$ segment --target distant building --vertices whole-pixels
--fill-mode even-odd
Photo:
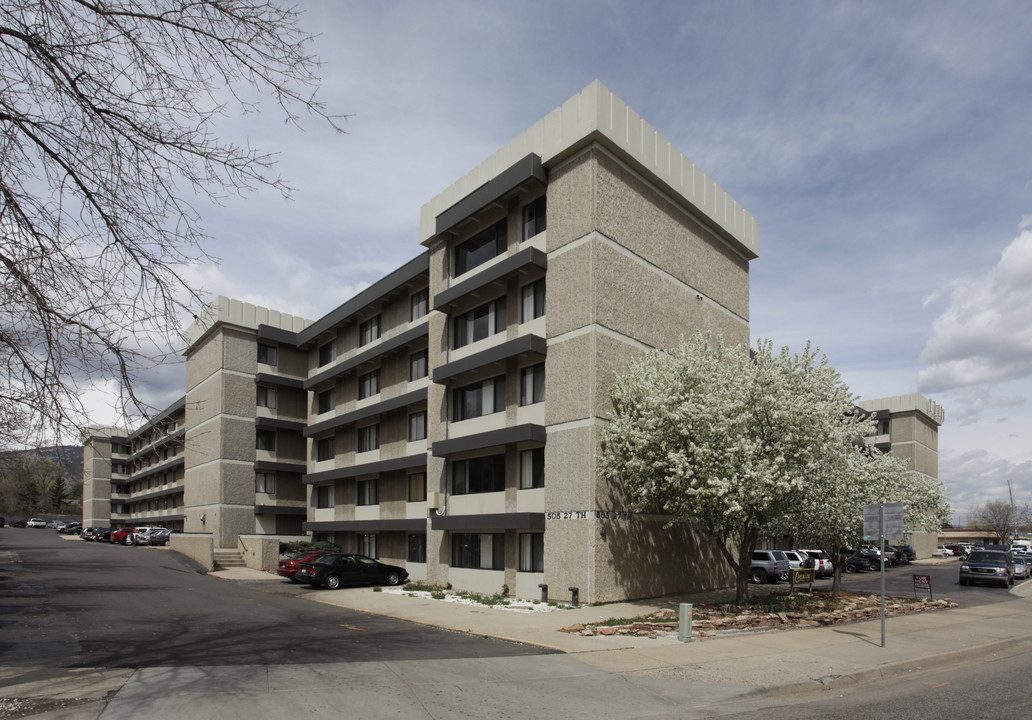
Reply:
[[[908,469],[938,481],[938,429],[945,420],[945,411],[941,406],[917,393],[862,401],[857,404],[863,409],[872,413],[875,419],[877,435],[869,440],[877,449],[908,460]],[[938,534],[910,530],[903,541],[914,546],[919,557],[932,557],[938,541]]]
[[[86,524],[151,522],[211,535],[216,548],[233,548],[243,535],[291,536],[303,533],[407,567],[412,578],[492,594],[506,586],[519,597],[538,597],[546,584],[551,598],[569,599],[575,586],[582,602],[605,602],[706,588],[731,582],[715,551],[686,529],[663,530],[664,518],[633,513],[621,488],[594,472],[602,428],[611,414],[609,385],[630,359],[653,347],[670,347],[697,330],[719,332],[731,344],[749,343],[749,262],[758,256],[758,227],[753,217],[617,97],[596,81],[421,208],[420,239],[426,251],[326,315],[311,322],[220,297],[186,335],[186,398],[156,421],[124,438],[100,431],[90,438]],[[179,446],[178,460],[165,460],[165,447]]]

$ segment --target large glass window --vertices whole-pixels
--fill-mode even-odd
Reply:
[[[505,295],[493,301],[457,316],[453,320],[454,347],[457,349],[486,338],[506,329],[506,304]]]
[[[456,422],[504,411],[505,407],[505,376],[498,376],[453,390],[453,421]]]
[[[316,508],[331,508],[334,504],[334,487],[331,485],[323,485],[315,488],[316,500]]]
[[[505,252],[506,246],[506,220],[503,219],[491,227],[486,229],[455,247],[455,276],[461,275],[478,266]]]
[[[276,490],[276,475],[272,473],[257,472],[255,475],[255,486],[256,492],[260,493],[275,494]]]
[[[521,289],[521,322],[527,322],[542,316],[545,314],[545,279],[541,278],[534,282],[524,286]]]
[[[413,473],[408,475],[408,502],[422,502],[426,501],[426,473]]]
[[[331,341],[319,347],[319,365],[320,367],[331,363],[335,358],[335,345],[333,341]]]
[[[273,366],[277,366],[277,347],[270,345],[259,343],[257,346],[257,362],[263,364]]]
[[[410,320],[415,320],[425,316],[428,312],[428,302],[429,296],[428,289],[425,288],[410,295]]]
[[[359,346],[363,346],[380,338],[381,334],[381,316],[378,315],[360,324],[359,331]]]
[[[263,407],[271,409],[275,409],[277,405],[277,393],[275,388],[263,386],[257,386],[257,390],[256,403],[258,407]]]
[[[379,424],[358,428],[357,435],[357,453],[366,452],[378,449],[380,445],[379,440]]]
[[[357,492],[356,504],[360,506],[378,505],[377,479],[369,479],[356,482]]]
[[[274,430],[258,429],[256,432],[256,449],[275,452],[276,448],[276,434]]]
[[[546,197],[542,196],[523,208],[523,240],[526,240],[546,230]]]
[[[519,536],[519,560],[518,570],[522,572],[543,572],[543,534],[539,533],[521,533]]]
[[[361,400],[379,394],[380,390],[380,370],[377,369],[358,377],[358,398]]]
[[[426,439],[427,435],[427,414],[425,410],[417,413],[410,414],[408,420],[409,420],[408,441],[416,441]]]
[[[407,562],[426,563],[426,534],[408,534],[407,539],[408,541]]]
[[[415,381],[427,377],[428,373],[428,351],[424,349],[410,355],[410,381]]]
[[[317,461],[324,461],[333,459],[335,454],[334,441],[334,436],[318,439],[317,442]]]
[[[542,402],[544,401],[545,386],[545,365],[541,363],[533,366],[527,367],[521,369],[521,380],[520,405],[524,406]]]
[[[544,487],[544,448],[535,448],[533,449],[521,451],[520,456],[520,489],[528,489]]]
[[[501,492],[505,490],[505,454],[499,454],[482,457],[452,461],[451,465],[452,473],[452,492],[457,495],[496,492]]]
[[[378,558],[377,535],[373,534],[358,534],[357,538],[358,544],[358,553],[373,558]]]
[[[318,393],[317,400],[317,410],[318,414],[330,412],[335,408],[335,389],[332,388]]]
[[[504,533],[486,534],[462,533],[452,533],[452,544],[451,563],[452,567],[482,569],[504,570]]]

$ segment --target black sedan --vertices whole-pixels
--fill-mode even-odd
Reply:
[[[353,554],[330,553],[322,556],[310,563],[301,563],[294,578],[299,582],[306,582],[315,587],[325,587],[333,590],[346,585],[396,585],[408,579],[408,572],[400,567],[385,564],[363,555]]]

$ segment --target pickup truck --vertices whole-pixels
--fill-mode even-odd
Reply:
[[[41,518],[37,518],[33,517],[27,522],[26,526],[30,528],[46,528],[47,522]]]

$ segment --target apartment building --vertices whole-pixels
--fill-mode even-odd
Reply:
[[[131,434],[117,428],[94,428],[84,439],[83,526],[109,527],[133,523],[158,525],[182,530],[184,517],[185,418],[184,403],[182,398]]]
[[[876,424],[876,435],[869,440],[877,449],[907,460],[908,470],[919,473],[933,479],[938,480],[938,429],[945,421],[945,412],[942,406],[917,393],[861,401],[857,403],[860,408],[873,414]],[[939,534],[909,529],[903,541],[914,546],[918,557],[931,557],[936,549]]]
[[[182,526],[187,532],[212,534],[217,547],[231,547],[240,534],[310,535],[408,568],[411,578],[492,594],[506,587],[517,596],[569,599],[575,591],[582,602],[609,602],[727,584],[716,550],[687,529],[663,530],[664,518],[633,513],[622,490],[595,472],[601,429],[610,415],[609,385],[629,359],[653,347],[671,346],[697,330],[719,332],[730,343],[749,343],[749,262],[758,256],[758,224],[743,208],[609,90],[595,81],[421,208],[420,255],[314,322],[220,297],[187,333]],[[104,483],[98,479],[87,492],[103,507]]]

